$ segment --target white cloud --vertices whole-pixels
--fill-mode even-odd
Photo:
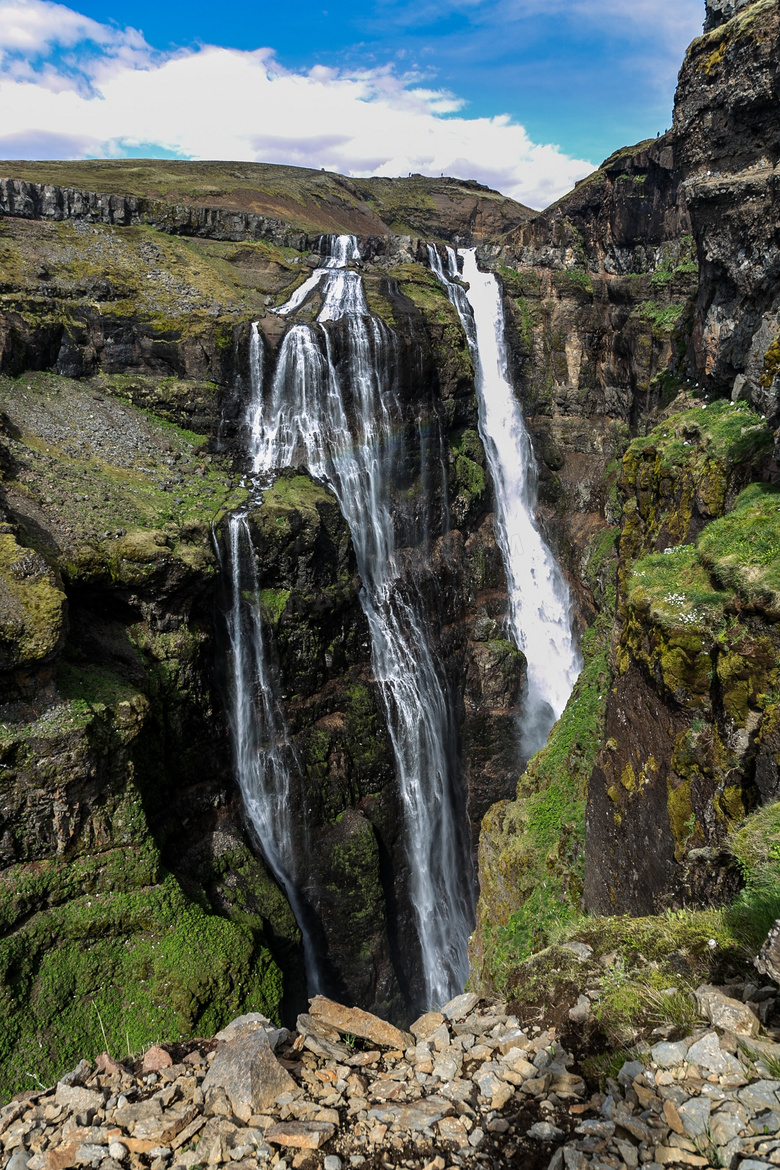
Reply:
[[[26,143],[82,140],[89,145],[66,156],[116,155],[141,144],[153,144],[186,157],[249,161],[289,162],[356,175],[450,174],[483,181],[534,207],[546,206],[592,169],[590,163],[568,157],[555,146],[532,143],[523,127],[506,116],[467,118],[457,114],[463,105],[456,95],[419,86],[417,78],[395,74],[390,67],[346,73],[318,66],[304,74],[282,69],[269,49],[245,52],[208,46],[165,56],[153,55],[138,33],[97,24],[63,6],[40,0],[0,0],[0,46],[34,56],[55,45],[77,51],[85,40],[102,51],[85,52],[77,64],[90,86],[73,85],[70,70],[50,61],[32,71],[6,65],[0,77],[0,148],[11,139],[15,158]]]
[[[65,48],[89,42],[108,51],[146,47],[142,35],[130,27],[120,30],[108,25],[102,24],[63,5],[46,0],[0,0],[0,53],[16,52],[30,57],[39,55],[56,45]]]

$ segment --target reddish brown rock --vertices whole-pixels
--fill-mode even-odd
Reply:
[[[319,1148],[335,1134],[335,1126],[328,1123],[313,1121],[308,1122],[288,1121],[271,1127],[266,1133],[266,1140],[278,1145],[314,1150]]]
[[[383,1047],[403,1050],[413,1042],[412,1038],[385,1021],[359,1008],[348,1008],[322,996],[316,996],[310,1002],[310,1015],[334,1028],[340,1033],[352,1035],[368,1040]]]
[[[158,1046],[154,1046],[145,1053],[142,1070],[144,1074],[171,1066],[173,1062],[172,1058],[166,1050]]]

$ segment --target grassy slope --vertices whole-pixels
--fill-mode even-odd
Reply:
[[[351,232],[362,235],[384,235],[390,230],[411,234],[437,234],[434,221],[440,216],[461,215],[464,202],[486,204],[492,214],[507,220],[500,230],[508,230],[534,213],[498,192],[453,179],[416,176],[404,179],[350,179],[331,172],[264,163],[198,162],[161,160],[82,160],[78,161],[0,161],[0,176],[113,194],[149,197],[172,203],[184,203],[250,212],[283,220],[296,229],[308,232]]]

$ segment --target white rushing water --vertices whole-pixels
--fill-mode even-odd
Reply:
[[[284,716],[279,704],[262,626],[260,593],[251,534],[245,511],[230,515],[227,528],[227,573],[230,588],[227,621],[232,679],[232,703],[227,705],[235,768],[244,806],[266,862],[284,890],[301,928],[308,985],[313,995],[322,987],[316,953],[307,926],[306,909],[300,887],[300,863],[306,856],[306,823],[303,809],[295,809],[293,785],[298,772]]]
[[[479,271],[474,248],[461,251],[464,281],[468,283],[468,291],[457,282],[459,278],[457,256],[448,247],[446,272],[438,249],[428,246],[430,262],[458,312],[466,332],[475,368],[479,413],[479,428],[495,492],[495,526],[509,587],[509,620],[513,639],[526,656],[528,665],[528,687],[522,733],[523,754],[529,756],[543,746],[554,722],[561,714],[582,666],[573,637],[569,591],[564,578],[536,523],[537,471],[535,458],[520,406],[509,379],[505,338],[505,324],[500,286],[493,273]]]
[[[400,452],[403,418],[391,375],[397,364],[396,336],[382,321],[369,314],[360,274],[345,265],[359,256],[355,237],[341,236],[332,241],[325,262],[277,313],[291,317],[316,286],[324,299],[316,325],[294,324],[285,335],[269,389],[263,388],[261,340],[256,325],[251,336],[252,396],[247,415],[253,475],[266,478],[276,471],[302,464],[333,489],[350,529],[362,582],[361,603],[370,628],[373,672],[384,702],[403,811],[410,893],[420,947],[424,985],[421,998],[430,1007],[441,1004],[463,988],[468,973],[467,942],[474,920],[473,883],[468,834],[456,759],[454,719],[444,677],[415,588],[401,573],[390,506],[392,478]],[[289,751],[276,755],[271,741],[285,742],[279,714],[264,703],[252,706],[243,700],[233,722],[256,719],[267,724],[254,738],[237,726],[233,731],[239,769],[248,775],[243,797],[272,866],[278,853],[278,873],[295,873],[295,811],[279,809],[289,791]],[[265,761],[259,769],[240,760],[260,750]],[[234,660],[241,661],[244,650],[234,645]],[[261,674],[259,652],[253,670]],[[236,622],[237,641],[244,635]]]

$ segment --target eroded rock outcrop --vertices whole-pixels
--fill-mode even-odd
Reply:
[[[693,339],[697,380],[705,380],[710,391],[746,399],[778,426],[778,380],[780,255],[777,117],[780,83],[777,49],[780,21],[777,5],[769,0],[710,6],[707,33],[691,44],[681,71],[675,105],[674,130],[701,268]]]

